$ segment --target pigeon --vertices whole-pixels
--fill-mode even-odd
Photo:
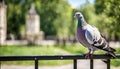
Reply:
[[[77,18],[78,22],[76,32],[76,38],[78,42],[79,42],[84,46],[88,48],[89,52],[85,54],[85,58],[91,58],[94,52],[95,51],[99,49],[105,51],[107,55],[110,55],[112,57],[116,57],[115,53],[114,53],[116,50],[110,47],[107,41],[106,40],[101,34],[98,29],[98,28],[95,27],[95,26],[88,24],[85,20],[83,15],[81,14],[83,13],[77,12],[76,12],[74,16],[74,18]]]

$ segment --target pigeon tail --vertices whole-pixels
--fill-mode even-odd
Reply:
[[[109,51],[105,54],[111,58],[116,58],[116,54],[114,53],[116,50],[110,47],[109,48],[110,51]],[[108,63],[107,59],[103,59],[101,60],[107,64]]]
[[[105,54],[111,58],[116,58],[116,54],[113,52],[109,52]],[[102,59],[103,62],[107,64],[108,63],[107,59]]]
[[[116,58],[116,54],[113,52],[109,52],[111,53],[107,53],[113,58]]]
[[[111,49],[108,51],[115,52],[116,52],[116,50],[110,47],[109,49]]]
[[[114,53],[116,50],[110,47],[109,46],[109,50],[107,54],[107,55],[112,57],[113,58],[117,57],[116,56],[116,54]]]

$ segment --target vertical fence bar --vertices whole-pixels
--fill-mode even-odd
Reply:
[[[1,64],[2,64],[0,60],[0,69],[1,69]]]
[[[90,59],[90,69],[93,69],[94,66],[92,65],[94,64],[93,59]]]
[[[39,59],[35,58],[35,69],[38,69],[38,60]]]
[[[74,69],[77,69],[77,59],[74,59],[74,61],[73,65]]]
[[[110,69],[110,59],[107,59],[107,69]]]

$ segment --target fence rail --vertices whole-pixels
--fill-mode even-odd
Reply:
[[[45,56],[0,56],[0,62],[3,61],[19,61],[26,60],[24,61],[33,60],[35,61],[35,69],[38,69],[38,61],[41,60],[73,60],[73,69],[77,69],[77,60],[80,59],[86,59],[84,55],[49,55]],[[94,67],[94,61],[92,60],[97,59],[107,59],[107,69],[110,69],[110,59],[120,59],[120,54],[118,54],[117,53],[116,58],[111,58],[108,56],[103,54],[101,55],[93,55],[91,59],[90,57],[90,69],[93,69]],[[1,62],[0,65],[1,67]]]

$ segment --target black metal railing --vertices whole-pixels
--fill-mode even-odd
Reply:
[[[0,62],[5,61],[19,61],[26,60],[24,61],[30,60],[34,60],[35,62],[35,69],[38,69],[38,61],[41,60],[73,60],[73,69],[77,69],[77,60],[80,59],[86,59],[84,55],[48,55],[46,56],[0,56]],[[116,58],[110,58],[109,56],[105,55],[93,55],[91,59],[90,57],[90,69],[93,69],[94,67],[94,61],[92,60],[97,59],[107,59],[107,64],[106,62],[107,66],[107,69],[110,69],[110,59],[120,59],[120,54],[118,54],[117,53]],[[1,67],[1,62],[0,65]]]

